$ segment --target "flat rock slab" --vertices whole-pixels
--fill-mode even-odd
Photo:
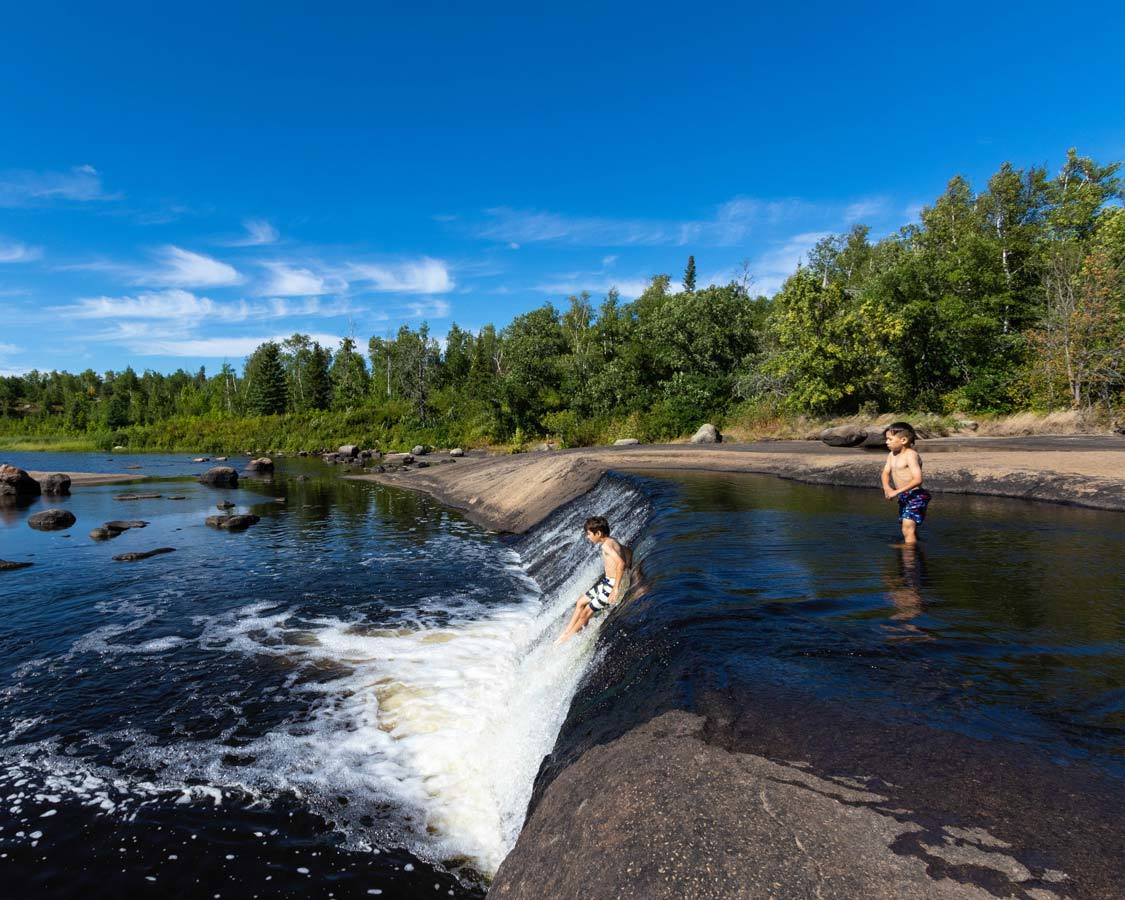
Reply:
[[[127,530],[135,528],[143,528],[148,526],[149,522],[142,520],[113,520],[104,523],[104,527],[109,530],[121,532]]]
[[[158,555],[175,552],[176,548],[166,547],[162,547],[151,550],[140,552],[133,552],[116,555],[111,558],[117,561],[136,561],[146,559]]]
[[[10,571],[22,569],[34,564],[30,562],[21,562],[9,561],[0,559],[0,571]]]
[[[159,493],[138,493],[134,494],[125,494],[117,495],[113,498],[118,501],[135,501],[151,499],[160,499],[163,495]]]
[[[507,900],[540,900],[544,898],[631,898],[648,900],[792,897],[886,898],[991,898],[998,894],[932,871],[926,858],[900,852],[901,843],[916,838],[923,827],[886,809],[888,799],[867,789],[820,777],[802,767],[711,745],[702,739],[703,718],[679,710],[659,716],[607,744],[591,748],[550,783],[520,835],[516,845],[500,867],[487,896]],[[1064,873],[1032,870],[981,830],[950,836],[949,847],[961,852],[957,863],[990,871],[990,882],[1004,887],[999,896],[1021,896],[1021,884],[1047,881]],[[1059,897],[1055,892],[1039,887],[1038,898]]]

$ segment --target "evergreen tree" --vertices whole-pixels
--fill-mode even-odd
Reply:
[[[369,391],[369,378],[364,359],[356,350],[356,343],[351,337],[343,339],[334,357],[330,371],[330,377],[332,396],[332,406],[337,409],[348,410],[358,408],[364,401]]]
[[[248,411],[255,415],[269,415],[285,413],[287,405],[287,397],[285,371],[281,360],[281,349],[276,342],[270,341],[259,346],[247,361],[245,369],[245,377],[247,384],[247,399]]]
[[[689,293],[693,293],[696,288],[696,267],[693,255],[689,255],[686,267],[684,272],[683,283],[684,290]]]

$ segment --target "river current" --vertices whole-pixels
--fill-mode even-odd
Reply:
[[[896,548],[893,509],[873,491],[820,488],[749,476],[611,477],[520,539],[491,534],[418,494],[343,478],[314,460],[281,460],[273,478],[243,479],[238,490],[204,488],[191,477],[205,466],[175,455],[6,454],[5,461],[38,470],[115,471],[138,465],[145,484],[74,488],[73,496],[0,511],[0,557],[35,565],[0,575],[0,877],[21,895],[50,896],[477,896],[517,838],[533,790],[590,743],[610,739],[661,708],[694,708],[767,688],[979,740],[1013,743],[1055,766],[1084,766],[1117,784],[1122,776],[1125,586],[1119,559],[1125,523],[1119,515],[1011,501],[937,496],[920,551]],[[636,543],[639,572],[628,601],[561,651],[550,645],[574,599],[598,573],[598,555],[580,538],[582,518],[606,513],[622,539]],[[225,499],[263,519],[243,534],[214,531],[202,521]],[[40,533],[26,527],[29,512],[64,505],[79,518],[68,532]],[[102,544],[86,535],[105,520],[127,518],[150,522]],[[111,555],[163,546],[177,552],[137,562],[115,562]],[[115,500],[138,489],[163,495],[150,500]]]

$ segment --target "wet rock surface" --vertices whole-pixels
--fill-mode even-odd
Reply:
[[[76,517],[68,510],[56,508],[52,508],[35,513],[28,517],[27,524],[33,529],[45,531],[63,530],[75,525]]]
[[[3,464],[0,468],[0,503],[8,503],[24,501],[41,495],[42,491],[41,485],[24,470],[14,466]]]
[[[200,483],[211,486],[218,487],[237,487],[238,481],[238,473],[233,467],[227,466],[217,466],[208,470],[199,477]]]
[[[0,559],[0,571],[13,571],[29,567],[34,564],[30,562],[23,562],[11,561]]]
[[[111,558],[117,561],[137,561],[147,559],[151,557],[168,553],[175,552],[175,548],[169,547],[162,547],[147,551],[132,552],[116,555]]]
[[[241,531],[246,529],[260,521],[260,517],[256,515],[217,515],[215,516],[208,516],[205,521],[208,526],[224,530],[233,531]]]
[[[44,494],[50,496],[65,496],[70,494],[71,482],[70,476],[64,473],[54,473],[49,475],[40,482]]]
[[[123,501],[127,502],[162,498],[162,493],[138,493],[117,495],[113,498],[118,501]]]

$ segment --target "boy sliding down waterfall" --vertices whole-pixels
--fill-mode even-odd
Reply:
[[[631,550],[610,537],[610,525],[604,516],[589,517],[584,524],[584,534],[590,542],[601,547],[604,566],[604,575],[595,586],[578,598],[572,618],[568,626],[556,641],[556,645],[564,643],[584,627],[595,616],[617,601],[625,572],[631,561]]]

